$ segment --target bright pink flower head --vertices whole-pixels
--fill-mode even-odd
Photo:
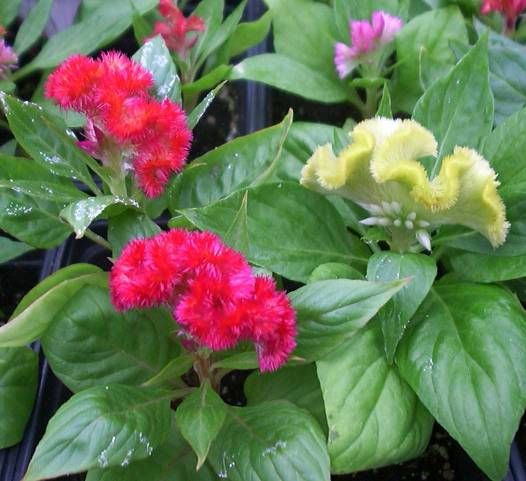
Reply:
[[[526,8],[526,0],[483,0],[483,4],[481,8],[481,13],[486,15],[493,11],[500,12],[506,19],[506,25],[508,29],[514,29],[518,17]]]
[[[18,58],[16,54],[12,48],[6,44],[5,39],[0,39],[0,78],[6,78],[9,72],[17,66]]]
[[[85,130],[85,140],[78,144],[89,153],[106,163],[114,163],[115,155],[121,155],[122,167],[133,170],[139,185],[149,198],[161,195],[172,175],[180,171],[185,164],[192,138],[183,109],[177,104],[167,99],[160,101],[149,94],[154,80],[151,73],[119,52],[106,52],[97,60],[81,55],[71,57],[58,67],[50,76],[45,87],[46,96],[62,107],[84,113],[88,119]]]
[[[160,0],[159,6],[159,10],[165,21],[155,23],[154,28],[154,34],[162,36],[168,48],[177,53],[180,57],[185,57],[189,49],[191,49],[197,40],[197,34],[204,31],[206,27],[204,21],[200,17],[192,15],[186,18],[172,0]]]
[[[350,21],[349,25],[351,41],[351,46],[338,42],[335,46],[334,61],[339,77],[343,79],[360,63],[367,61],[369,55],[377,51],[379,48],[393,40],[396,34],[402,27],[403,23],[401,19],[395,16],[392,16],[382,11],[375,11],[372,15],[371,22],[364,20]]]
[[[118,310],[166,305],[170,307],[172,314],[187,339],[213,350],[230,349],[240,341],[247,340],[255,343],[262,371],[272,371],[283,365],[295,347],[296,326],[294,312],[285,294],[277,290],[272,279],[263,277],[254,277],[249,265],[242,255],[224,244],[216,235],[208,232],[191,232],[180,229],[174,229],[150,238],[134,240],[127,245],[113,267],[110,277],[110,290],[113,303]]]

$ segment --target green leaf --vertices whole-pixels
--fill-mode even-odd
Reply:
[[[179,427],[182,435],[194,450],[198,458],[196,470],[199,470],[204,463],[206,459],[212,443],[219,433],[227,415],[227,407],[219,396],[212,388],[208,382],[204,382],[200,388],[184,399],[177,409],[175,414],[177,426]]]
[[[149,37],[152,31],[152,26],[143,16],[138,13],[135,13],[132,18],[132,25],[135,39],[139,45],[143,44],[145,40]]]
[[[262,480],[267,481],[329,481],[330,477],[329,462],[324,435],[317,423],[307,412],[285,401],[264,403],[253,407],[239,408],[230,408],[223,428],[218,436],[218,441],[212,444],[208,458],[220,478],[227,478],[232,481]]]
[[[248,406],[254,406],[271,401],[285,400],[291,402],[297,406],[310,412],[322,428],[327,432],[327,422],[322,394],[314,363],[300,366],[282,368],[272,373],[266,373],[254,372],[246,379],[244,387]]]
[[[253,369],[257,369],[259,365],[256,352],[254,351],[248,351],[235,354],[228,356],[218,361],[213,364],[213,369],[239,369],[244,370]]]
[[[8,238],[4,237],[0,237],[0,263],[4,263],[10,260],[20,256],[34,249],[30,246],[21,242],[14,241]]]
[[[149,457],[164,441],[170,431],[170,394],[156,390],[117,385],[96,387],[76,394],[60,407],[49,423],[45,433],[38,445],[23,481],[36,481],[84,471],[98,467],[102,468],[129,464],[131,462]]]
[[[173,359],[165,366],[153,377],[142,384],[144,386],[152,386],[169,385],[175,381],[192,367],[193,361],[191,357],[186,353],[184,353]]]
[[[243,137],[239,137],[213,150],[194,160],[175,180],[170,188],[170,198],[169,202],[172,212],[178,209],[206,206],[236,191],[247,187],[263,172],[270,166],[275,157],[281,139],[282,123],[272,127],[261,130]]]
[[[0,449],[16,444],[22,439],[25,427],[31,413],[37,389],[38,373],[38,356],[31,349],[24,347],[17,348],[0,348],[0,408],[5,415],[0,424]]]
[[[194,129],[197,124],[224,85],[226,84],[226,80],[218,85],[204,97],[204,98],[192,111],[188,116],[188,125],[190,129]]]
[[[0,3],[0,19],[2,19],[2,24],[7,27],[17,16],[21,2],[22,0],[5,0]]]
[[[92,168],[97,163],[77,146],[74,134],[66,129],[43,111],[41,107],[33,103],[25,102],[5,94],[0,94],[0,100],[11,130],[18,142],[30,156],[53,174],[64,177],[79,179],[92,189],[94,183],[86,166],[88,165]],[[97,169],[98,174],[101,169]]]
[[[88,472],[86,481],[146,481],[179,481],[183,480],[202,481],[217,481],[217,477],[207,462],[197,473],[195,469],[196,459],[190,446],[185,442],[175,424],[175,413],[172,413],[172,426],[168,437],[160,447],[154,450],[151,456],[145,459],[134,462],[128,465],[104,469],[93,469]]]
[[[269,33],[272,19],[272,12],[267,10],[261,17],[254,21],[250,22],[244,22],[239,24],[234,32],[229,39],[225,47],[227,58],[235,57],[263,41]]]
[[[378,322],[374,321],[358,332],[327,357],[317,362],[317,369],[323,395],[329,428],[328,445],[332,473],[345,473],[364,470],[405,461],[421,454],[427,446],[434,421],[410,387],[400,376],[396,367],[389,365],[385,358],[381,330]]]
[[[380,323],[383,334],[385,351],[388,362],[392,364],[397,347],[411,319],[427,295],[432,286],[437,273],[437,268],[433,258],[420,254],[414,254],[408,253],[402,254],[388,251],[374,254],[369,260],[367,272],[367,278],[371,281],[388,281],[406,278],[412,279],[392,299],[386,306],[379,311],[377,318]]]
[[[391,89],[393,96],[394,111],[400,111],[411,112],[417,100],[428,87],[437,79],[444,75],[455,63],[456,59],[450,47],[450,43],[454,42],[463,45],[468,45],[467,31],[463,17],[458,7],[435,9],[417,16],[407,23],[397,35],[396,40],[397,63],[394,74]]]
[[[156,96],[161,100],[168,98],[174,102],[181,103],[181,88],[179,76],[171,55],[162,37],[159,35],[147,41],[133,56],[132,59],[151,72],[154,80],[154,85]]]
[[[387,83],[384,83],[382,96],[377,110],[376,115],[381,117],[392,118],[392,107],[391,98],[388,85]]]
[[[77,290],[54,317],[53,321],[41,339],[46,356],[55,374],[71,391],[76,392],[98,385],[116,384],[133,385],[140,385],[160,372],[169,360],[177,356],[179,352],[179,346],[170,338],[175,326],[167,310],[161,309],[134,310],[122,313],[117,312],[111,302],[107,288],[89,285]]]
[[[194,82],[183,85],[182,88],[183,93],[192,94],[197,94],[204,90],[211,89],[224,80],[228,78],[232,68],[230,65],[220,64],[212,70]]]
[[[418,101],[412,117],[433,132],[439,144],[438,156],[429,169],[432,177],[437,173],[440,166],[441,159],[452,152],[455,145],[479,149],[483,140],[491,131],[493,124],[493,98],[489,83],[488,59],[487,54],[487,38],[485,34],[477,43],[446,76],[435,82]]]
[[[82,17],[81,21],[62,31],[53,36],[45,45],[37,56],[28,64],[19,71],[23,74],[27,74],[35,70],[54,67],[73,54],[87,54],[99,49],[108,44],[121,35],[131,25],[133,16],[137,12],[143,14],[157,6],[158,0],[133,0],[133,4],[130,0],[113,0],[109,2],[98,3],[97,7]]]
[[[269,269],[289,279],[306,282],[312,272],[320,263],[337,262],[365,264],[368,256],[368,249],[356,238],[347,232],[341,218],[332,205],[325,198],[294,183],[281,183],[277,184],[266,184],[235,193],[226,198],[206,207],[193,209],[184,209],[179,211],[197,227],[202,230],[210,230],[224,237],[233,224],[244,202],[247,204],[246,227],[248,234],[248,250],[244,253],[252,263]]]
[[[319,359],[349,339],[371,319],[375,316],[379,309],[408,282],[401,280],[386,282],[372,282],[357,280],[340,279],[315,282],[290,293],[289,297],[296,312],[298,333],[295,354],[308,360],[315,360]]]
[[[129,209],[119,215],[110,217],[108,224],[108,240],[111,244],[113,249],[113,257],[118,257],[127,243],[136,238],[145,238],[153,236],[161,232],[161,228],[146,215],[136,210]]]
[[[354,279],[363,280],[364,278],[361,272],[347,264],[339,263],[326,263],[319,266],[314,270],[309,278],[309,283],[327,280],[344,279]]]
[[[47,278],[31,290],[22,300],[7,324],[0,327],[0,347],[12,347],[23,346],[33,341],[43,334],[57,315],[73,294],[86,284],[105,285],[108,277],[98,267],[87,264],[74,264],[58,271]]]
[[[14,50],[20,55],[30,48],[38,39],[42,33],[48,21],[52,5],[54,0],[39,0],[31,9],[18,31],[14,44]]]
[[[280,54],[273,54],[269,53],[250,57],[235,65],[231,73],[231,80],[242,79],[261,82],[271,86],[308,99],[324,103],[334,103],[347,101],[347,92],[342,82],[326,75],[321,71],[316,70],[296,60]],[[298,79],[303,79],[299,83]]]
[[[208,48],[220,28],[223,18],[224,4],[224,0],[201,0],[198,4],[192,14],[204,19],[206,27],[203,33],[198,36],[197,41],[191,51],[191,57],[190,62],[195,65],[200,64],[206,59],[203,53]]]
[[[103,195],[105,196],[89,197],[70,204],[63,209],[60,213],[61,218],[70,224],[76,234],[76,238],[81,238],[92,222],[98,217],[108,208],[115,205],[122,206],[134,207],[138,208],[139,206],[133,199],[124,199],[120,197],[111,195]]]
[[[484,472],[495,481],[503,479],[508,469],[509,449],[526,404],[526,319],[521,305],[513,295],[500,287],[463,283],[450,283],[435,287],[417,313],[409,330],[400,344],[396,360],[402,375],[416,392],[423,403],[440,424],[456,439]]]

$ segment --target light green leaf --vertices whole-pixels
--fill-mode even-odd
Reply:
[[[0,237],[0,263],[4,263],[10,260],[20,256],[34,249],[30,246],[21,242],[14,241],[8,238],[4,237]]]
[[[161,309],[135,310],[118,314],[111,302],[107,288],[89,285],[76,291],[54,317],[53,321],[41,339],[46,356],[55,374],[71,391],[76,392],[98,385],[117,384],[140,385],[160,372],[168,361],[179,354],[179,346],[170,338],[175,326],[167,310]]]
[[[333,473],[345,473],[364,470],[404,461],[416,457],[424,451],[428,443],[434,421],[410,387],[400,376],[395,366],[389,366],[385,358],[380,325],[375,321],[358,332],[327,357],[317,362],[317,369],[323,395],[329,428],[328,448],[331,459],[331,469]]]
[[[363,280],[364,276],[361,272],[347,264],[339,263],[326,263],[319,266],[314,270],[309,278],[309,283],[327,280],[344,279],[354,279]]]
[[[261,17],[254,21],[250,22],[244,22],[239,24],[234,32],[229,39],[225,47],[226,53],[226,57],[229,59],[241,54],[250,48],[257,45],[265,39],[270,30],[272,18],[272,12],[267,10]]]
[[[479,39],[477,43],[448,74],[437,81],[428,89],[418,102],[413,113],[413,118],[433,132],[439,144],[438,158],[428,167],[432,177],[438,172],[442,158],[452,152],[455,145],[479,149],[483,140],[491,131],[493,124],[493,97],[490,89],[487,50],[487,35]]]
[[[214,369],[239,369],[244,370],[253,369],[257,369],[259,366],[257,355],[255,351],[248,351],[235,354],[228,356],[214,363],[213,366]]]
[[[14,48],[17,54],[20,55],[30,48],[38,39],[42,33],[48,21],[52,5],[54,0],[39,0],[31,9],[18,31],[14,44]]]
[[[341,218],[334,208],[325,198],[294,183],[279,183],[277,184],[266,184],[235,193],[226,198],[206,207],[193,209],[184,209],[179,211],[198,228],[204,230],[211,230],[222,236],[226,235],[238,214],[246,195],[247,212],[246,216],[249,249],[244,253],[252,263],[269,269],[292,280],[306,282],[314,269],[321,263],[338,262],[364,264],[368,255],[368,249],[356,238],[347,232]]]
[[[0,425],[0,448],[5,448],[14,445],[22,439],[25,427],[31,413],[37,389],[38,373],[38,356],[31,349],[24,347],[17,348],[0,348],[0,410],[5,414]]]
[[[60,407],[49,423],[44,436],[39,442],[23,481],[36,481],[84,471],[97,467],[101,468],[126,465],[134,461],[149,457],[156,449],[160,447],[170,431],[170,394],[156,390],[117,385],[96,387],[76,394]]]
[[[462,446],[483,471],[494,481],[502,480],[507,473],[510,446],[526,404],[526,319],[523,308],[514,296],[500,287],[463,283],[448,283],[434,288],[415,316],[411,326],[399,346],[396,361],[404,378],[416,392],[423,403],[435,418]]]
[[[336,348],[340,344],[345,342],[372,319],[383,305],[405,285],[408,281],[402,280],[387,282],[371,282],[358,280],[340,279],[315,282],[290,293],[289,297],[296,312],[298,333],[295,354],[307,360],[317,360]]]
[[[212,444],[208,458],[220,478],[227,478],[232,481],[266,480],[279,481],[330,481],[329,462],[324,435],[314,418],[305,411],[285,401],[263,403],[253,407],[239,408],[230,408],[222,430],[218,436],[218,441]]]
[[[226,80],[218,85],[204,97],[204,99],[189,113],[188,118],[188,125],[190,129],[194,129],[197,124],[224,85],[226,84]]]
[[[204,382],[200,388],[185,398],[176,411],[175,418],[182,435],[194,450],[198,458],[196,470],[199,470],[204,463],[206,459],[212,443],[219,433],[227,415],[227,407],[219,396],[212,388],[208,382]]]
[[[202,91],[215,87],[219,83],[228,78],[232,68],[230,65],[220,64],[212,70],[192,83],[188,83],[182,86],[183,93],[196,94]]]
[[[413,254],[409,253],[401,254],[394,252],[386,251],[373,255],[369,260],[367,272],[367,278],[371,281],[388,281],[406,278],[410,278],[410,282],[403,287],[378,313],[377,318],[383,332],[385,352],[388,362],[392,364],[396,349],[411,319],[427,295],[433,284],[437,273],[437,268],[433,258],[420,254]]]
[[[0,19],[2,19],[2,24],[5,26],[9,26],[11,23],[17,16],[21,2],[23,0],[5,0],[0,3]]]
[[[384,83],[382,96],[377,110],[376,115],[381,117],[392,118],[392,107],[391,98],[388,85],[387,83]]]
[[[125,246],[132,240],[136,238],[145,238],[153,236],[161,232],[161,228],[146,215],[136,210],[128,209],[124,212],[115,216],[111,216],[108,222],[108,241],[112,244],[113,255],[115,258],[119,256]]]
[[[153,386],[170,385],[189,370],[192,366],[193,362],[192,358],[186,353],[184,353],[173,359],[154,376],[143,383],[143,386]]]
[[[107,275],[95,266],[87,264],[74,264],[58,271],[47,278],[26,294],[8,322],[0,328],[0,347],[10,347],[23,346],[33,341],[44,333],[64,305],[68,303],[71,296],[83,286],[89,284],[100,285],[104,286],[107,282]]]

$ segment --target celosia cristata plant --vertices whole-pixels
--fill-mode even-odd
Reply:
[[[330,476],[401,463],[425,451],[435,422],[441,425],[492,480],[501,481],[507,473],[510,447],[526,404],[526,317],[524,312],[526,171],[524,164],[526,108],[510,116],[497,108],[503,93],[492,72],[491,36],[481,33],[475,44],[455,43],[458,63],[419,63],[418,89],[413,89],[414,71],[397,66],[391,83],[402,82],[405,88],[384,96],[376,116],[377,80],[356,77],[373,68],[383,76],[392,67],[390,54],[435,25],[428,19],[459,20],[456,6],[419,12],[382,11],[375,2],[317,2],[309,0],[269,0],[276,28],[275,45],[281,50],[280,23],[297,22],[304,27],[303,37],[288,37],[290,50],[310,40],[308,27],[334,21],[341,33],[338,39],[329,34],[324,63],[340,86],[364,85],[373,96],[357,91],[358,99],[366,106],[351,127],[292,121],[292,112],[279,124],[231,141],[195,159],[187,159],[193,127],[210,99],[185,113],[175,72],[206,43],[214,2],[202,2],[192,17],[183,17],[171,2],[161,2],[162,18],[154,28],[175,51],[169,53],[159,35],[149,40],[132,59],[110,50],[94,58],[75,54],[49,75],[42,89],[61,113],[1,92],[1,107],[18,146],[16,156],[0,153],[0,226],[18,240],[39,248],[56,247],[74,233],[83,245],[96,243],[106,267],[78,263],[59,270],[29,292],[0,331],[1,403],[8,416],[0,424],[0,446],[20,440],[36,391],[37,358],[27,345],[38,339],[51,369],[74,394],[52,417],[25,474],[24,481],[39,481],[87,471],[87,481],[143,480],[330,481]],[[312,74],[319,59],[303,44],[304,62],[314,62],[293,79],[299,89],[308,89],[321,78]],[[279,57],[264,57],[277,68],[258,70],[265,79],[285,72],[291,65]],[[65,110],[82,115],[84,129],[73,132],[64,124]],[[284,17],[291,5],[300,4],[302,15]],[[348,16],[344,5],[354,5]]]

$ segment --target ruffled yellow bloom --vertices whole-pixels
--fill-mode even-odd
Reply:
[[[431,248],[430,232],[443,224],[460,224],[480,232],[496,247],[505,241],[510,226],[506,220],[505,207],[497,191],[498,183],[495,173],[487,161],[474,150],[463,147],[455,147],[452,155],[444,158],[438,175],[430,179],[424,166],[418,159],[437,155],[437,143],[432,133],[413,120],[375,118],[359,123],[351,133],[352,143],[336,156],[330,144],[319,147],[302,170],[301,183],[312,189],[349,198],[371,213],[371,217],[362,220],[362,224],[383,226],[389,231],[396,246],[405,250],[417,241],[427,249]]]

